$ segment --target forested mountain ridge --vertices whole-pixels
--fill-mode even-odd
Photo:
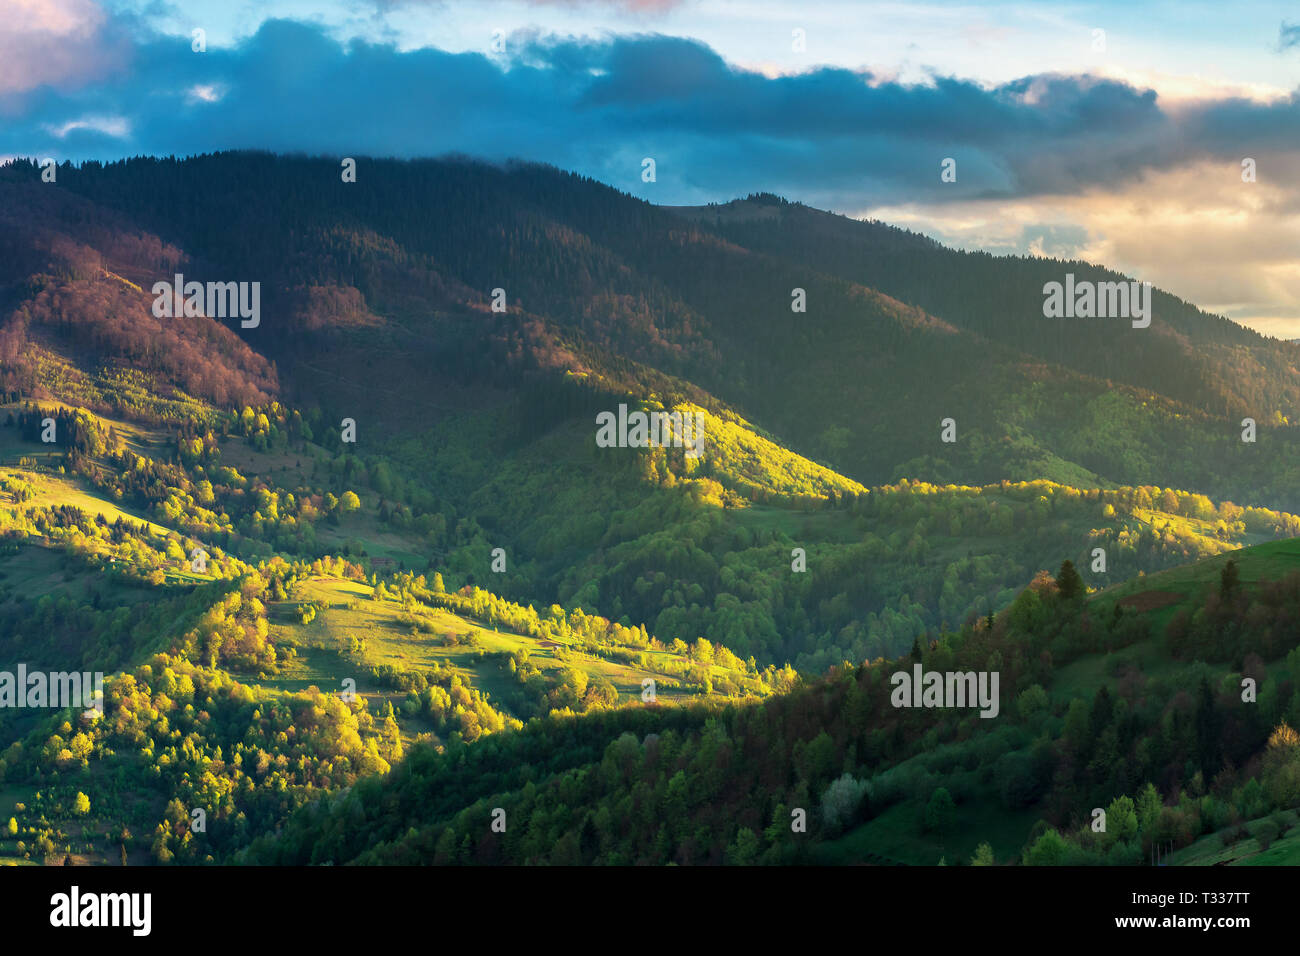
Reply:
[[[696,223],[583,178],[528,164],[496,167],[470,161],[364,161],[357,183],[342,183],[332,160],[225,153],[182,161],[149,159],[61,168],[56,186],[22,163],[0,169],[8,216],[41,226],[8,239],[5,385],[8,391],[156,420],[212,419],[203,402],[259,412],[271,396],[293,443],[312,435],[335,456],[335,473],[373,483],[379,512],[425,530],[409,550],[472,581],[498,546],[510,551],[510,574],[492,586],[513,599],[579,606],[689,642],[702,636],[765,662],[811,669],[903,651],[917,631],[1002,607],[1037,569],[1104,548],[1111,564],[1091,585],[1295,531],[1289,513],[1249,508],[1295,498],[1296,461],[1285,459],[1291,428],[1262,423],[1259,445],[1242,444],[1237,425],[1163,396],[1136,391],[1018,351],[958,309],[946,320],[835,274],[848,267],[828,250],[817,268],[797,262],[805,233],[830,230],[845,249],[861,231],[894,256],[940,247],[920,237],[759,197],[742,205],[749,212]],[[706,416],[705,455],[695,462],[676,449],[602,452],[592,443],[594,415],[623,403],[648,409],[698,407]],[[251,330],[209,319],[155,320],[147,289],[179,270],[191,279],[262,281],[264,320]],[[789,251],[755,251],[724,235],[728,230],[770,228],[789,218]],[[314,558],[324,552],[301,521],[273,542]],[[1191,318],[1185,340],[1222,337],[1222,321]],[[939,441],[940,419],[955,417],[956,443]],[[341,420],[356,422],[358,446],[339,441]],[[793,288],[807,293],[809,312],[790,311]],[[254,541],[269,527],[265,515],[240,533]],[[812,559],[812,573],[794,572],[796,547]],[[1232,347],[1271,347],[1243,331]],[[499,287],[508,311],[489,309]],[[787,450],[806,450],[834,471]]]
[[[711,227],[731,242],[881,290],[958,326],[978,332],[1050,362],[1173,397],[1190,406],[1221,415],[1249,414],[1271,399],[1284,408],[1295,408],[1300,391],[1294,372],[1300,351],[1220,316],[1212,315],[1163,290],[1155,289],[1152,328],[1138,331],[1117,320],[1096,319],[1091,325],[1109,323],[1101,336],[1085,322],[1044,322],[1042,286],[1073,272],[1077,281],[1123,281],[1132,279],[1095,264],[1040,256],[995,255],[951,249],[927,237],[877,221],[858,221],[766,195],[717,206],[676,208],[684,218]],[[1249,364],[1234,370],[1230,364],[1232,355]],[[753,206],[762,206],[768,214],[755,215]]]
[[[1224,498],[1297,510],[1297,346],[1270,340],[1155,289],[1152,327],[1137,330],[1121,319],[1048,320],[1042,316],[1042,285],[1072,272],[1103,281],[1120,277],[1087,264],[957,252],[892,227],[846,219],[765,196],[746,201],[774,212],[760,216],[658,207],[582,177],[531,164],[496,166],[465,160],[363,160],[356,183],[342,183],[335,160],[237,153],[173,160],[145,159],[61,168],[58,189],[76,192],[186,252],[194,278],[261,279],[268,322],[243,336],[288,375],[289,398],[301,406],[384,402],[385,415],[413,405],[399,396],[412,393],[438,416],[484,399],[474,385],[514,386],[522,374],[633,361],[711,393],[789,447],[868,485],[908,478],[974,484],[1010,478],[1175,486]],[[1240,419],[1257,421],[1261,441],[1243,449]],[[958,426],[956,443],[939,442],[940,421],[951,416]],[[384,367],[384,388],[369,392],[356,381]],[[36,183],[36,168],[12,164],[3,175]],[[335,396],[329,384],[349,357],[352,367]],[[489,311],[495,289],[502,289],[507,313]],[[791,311],[797,289],[808,311]],[[140,285],[149,267],[124,276]]]

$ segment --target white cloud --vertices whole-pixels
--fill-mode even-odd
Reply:
[[[131,128],[130,123],[125,117],[115,116],[88,116],[76,120],[72,120],[56,126],[48,124],[44,126],[47,132],[60,139],[64,139],[70,133],[77,130],[91,130],[99,132],[118,138],[123,138],[129,135]]]
[[[187,89],[187,100],[192,103],[196,102],[211,103],[219,102],[226,92],[224,88],[214,84],[197,84]]]

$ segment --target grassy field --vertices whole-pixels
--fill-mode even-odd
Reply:
[[[1267,850],[1262,850],[1259,840],[1252,836],[1225,848],[1219,834],[1211,834],[1203,837],[1189,846],[1175,852],[1166,859],[1169,866],[1196,866],[1229,865],[1255,866],[1300,865],[1300,814],[1288,810],[1284,815],[1292,828],[1284,836],[1274,841]],[[1245,824],[1247,830],[1253,833],[1260,821],[1256,820]]]
[[[16,518],[28,516],[33,510],[69,505],[77,507],[93,518],[98,514],[111,524],[120,519],[147,526],[158,547],[169,537],[176,538],[185,552],[189,537],[148,519],[138,510],[121,506],[96,490],[85,487],[77,480],[52,472],[10,468],[0,470],[0,484],[6,479],[19,479],[32,491],[32,497],[24,502],[16,502],[14,494],[0,491],[0,526],[16,524]],[[57,576],[52,577],[46,570],[51,563],[60,564],[62,559],[52,554],[49,559],[40,555],[40,549],[28,547],[23,550],[24,562],[6,562],[0,577],[0,593],[5,588],[19,589],[26,593],[46,593],[46,587],[58,589]],[[170,562],[163,570],[167,583],[192,584],[213,580],[212,573],[195,573],[186,559]],[[32,563],[30,568],[20,566],[27,562]]]
[[[1114,603],[1120,602],[1149,616],[1157,634],[1162,634],[1169,621],[1180,607],[1191,611],[1201,604],[1208,589],[1217,587],[1222,569],[1230,559],[1236,561],[1242,583],[1249,587],[1264,579],[1277,580],[1292,571],[1300,570],[1300,538],[1267,542],[1228,552],[1153,574],[1138,577],[1098,592],[1090,598],[1098,611],[1107,612]]]
[[[88,412],[84,407],[48,398],[35,403],[43,409],[73,412],[80,411],[84,414],[92,414],[105,429],[112,428],[123,442],[126,449],[140,455],[158,456],[160,449],[171,447],[168,437],[164,431],[121,419]],[[46,446],[38,442],[23,441],[17,427],[1,425],[7,416],[20,410],[22,406],[17,403],[0,404],[0,465],[16,464],[18,458],[24,456],[42,461],[54,454],[62,455],[67,448],[52,446]]]
[[[36,595],[66,596],[75,600],[83,600],[89,596],[95,582],[95,577],[70,570],[64,551],[25,543],[15,554],[0,556],[0,602],[12,596],[21,597]],[[132,590],[136,595],[135,599],[143,599],[149,593],[142,588]]]
[[[233,468],[248,478],[261,477],[271,484],[288,489],[311,484],[311,472],[317,461],[324,461],[329,458],[324,449],[310,444],[305,451],[275,449],[263,452],[255,449],[242,437],[231,436],[217,441],[221,454],[220,464]]]
[[[1103,685],[1113,688],[1127,665],[1136,665],[1147,679],[1175,678],[1190,665],[1171,658],[1164,647],[1164,627],[1180,606],[1192,610],[1202,604],[1207,590],[1217,588],[1221,570],[1228,560],[1236,560],[1242,582],[1248,589],[1262,580],[1275,580],[1300,567],[1300,540],[1292,539],[1255,545],[1133,580],[1093,595],[1093,611],[1106,614],[1117,601],[1152,618],[1153,637],[1111,654],[1090,654],[1061,668],[1053,675],[1049,694],[1059,708],[1075,699],[1090,700]],[[816,848],[815,863],[830,865],[858,863],[932,865],[945,856],[947,864],[967,863],[980,842],[989,842],[999,863],[1015,860],[1039,814],[1035,810],[1005,811],[997,794],[990,792],[957,805],[957,824],[946,840],[921,829],[925,801],[914,798],[892,805],[870,821]],[[1263,851],[1253,835],[1227,848],[1215,833],[1170,856],[1169,865],[1300,865],[1300,831],[1294,811],[1287,815],[1294,828]],[[1207,665],[1211,679],[1229,674],[1230,666]],[[1246,825],[1253,832],[1258,821]]]
[[[0,475],[19,478],[30,486],[35,497],[19,505],[12,494],[0,493],[0,506],[19,514],[35,509],[71,504],[91,515],[101,515],[111,523],[121,518],[146,524],[156,536],[174,534],[174,530],[150,520],[141,511],[117,502],[78,478],[58,473],[58,466],[64,450],[22,440],[15,427],[0,427]],[[362,489],[363,512],[344,517],[337,526],[321,521],[315,526],[321,545],[340,555],[362,549],[367,557],[389,560],[393,565],[423,570],[428,563],[419,541],[383,526],[376,516],[380,498]],[[310,445],[307,452],[255,451],[243,438],[230,438],[220,443],[223,464],[234,468],[246,477],[260,477],[280,488],[291,489],[311,483],[311,470],[316,460],[328,457],[324,450]],[[142,455],[169,458],[172,452],[165,433],[98,415],[104,427],[113,426],[128,449]],[[211,576],[195,575],[184,565],[168,571],[169,580],[206,580]],[[61,402],[48,401],[42,407],[73,408]],[[15,407],[0,405],[0,419]],[[21,458],[35,463],[35,468],[17,465]]]
[[[859,863],[883,865],[935,865],[942,859],[949,865],[967,864],[980,843],[987,842],[992,846],[995,859],[1002,864],[1017,858],[1039,814],[1034,810],[1010,811],[1004,809],[996,792],[986,792],[957,806],[956,823],[951,833],[943,837],[923,832],[921,826],[924,810],[923,801],[909,800],[893,805],[876,817],[837,839],[817,845],[813,862],[822,865],[845,865]]]
[[[1109,655],[1089,655],[1059,669],[1054,676],[1050,693],[1055,703],[1062,704],[1076,698],[1089,699],[1103,685],[1112,686],[1129,663],[1137,666],[1145,677],[1152,679],[1171,677],[1187,665],[1170,657],[1165,647],[1164,634],[1169,621],[1180,608],[1192,612],[1203,603],[1207,590],[1218,588],[1220,572],[1228,560],[1236,560],[1243,584],[1250,587],[1265,579],[1274,580],[1293,570],[1300,570],[1300,538],[1270,542],[1210,557],[1197,562],[1131,580],[1096,593],[1091,599],[1094,613],[1105,615],[1118,602],[1148,617],[1152,626],[1152,637]],[[1211,678],[1228,674],[1232,670],[1225,665],[1207,665]]]
[[[337,526],[322,520],[315,525],[317,541],[333,553],[342,554],[360,545],[367,557],[383,559],[409,569],[424,570],[428,562],[427,550],[417,535],[401,534],[378,521],[380,496],[360,484],[354,490],[362,501],[362,511],[341,518]],[[328,452],[318,446],[310,445],[303,451],[278,449],[258,451],[242,438],[232,437],[219,442],[222,464],[235,469],[247,479],[260,478],[277,487],[290,490],[317,484],[312,475],[315,464],[329,460]]]
[[[171,533],[171,529],[151,521],[139,511],[120,505],[96,490],[85,487],[81,482],[66,476],[44,471],[39,472],[11,467],[0,471],[0,476],[18,478],[31,488],[34,497],[19,505],[12,494],[0,492],[0,505],[19,513],[28,512],[35,508],[48,508],[71,504],[92,516],[101,515],[112,524],[121,518],[131,522],[147,524],[154,534],[163,535]]]
[[[261,681],[263,685],[291,692],[311,686],[337,688],[346,676],[357,680],[358,693],[377,703],[384,698],[400,701],[405,695],[374,688],[361,678],[346,651],[354,637],[364,644],[364,664],[416,668],[437,664],[461,676],[462,681],[494,698],[505,694],[510,679],[493,660],[485,659],[484,654],[526,651],[531,663],[548,673],[570,666],[606,679],[618,690],[621,701],[640,700],[643,678],[656,679],[656,697],[663,703],[681,703],[698,697],[672,688],[654,664],[685,659],[669,651],[646,650],[647,668],[604,659],[568,645],[501,630],[440,608],[424,609],[419,616],[433,625],[433,633],[416,632],[399,618],[405,613],[397,601],[372,601],[373,588],[365,583],[334,578],[317,578],[301,583],[293,601],[271,604],[271,630],[275,643],[294,646],[300,658],[274,680]],[[326,606],[311,623],[302,624],[294,612],[301,602]],[[445,634],[461,639],[474,634],[474,645],[444,643]],[[725,673],[721,668],[712,668],[718,675]]]

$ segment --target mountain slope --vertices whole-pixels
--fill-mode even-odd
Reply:
[[[81,406],[206,423],[183,428],[177,447],[219,420],[189,395],[243,406],[237,430],[248,440],[314,443],[311,466],[339,495],[351,485],[375,495],[368,508],[407,561],[436,562],[464,582],[481,582],[496,547],[509,552],[509,571],[491,586],[514,600],[574,604],[688,643],[702,636],[762,661],[819,672],[841,660],[896,655],[921,631],[1002,607],[1037,570],[1105,547],[1111,565],[1091,585],[1294,530],[1289,514],[1236,507],[1295,498],[1297,459],[1286,459],[1289,428],[1262,428],[1258,445],[1242,444],[1235,426],[1164,396],[1138,392],[1029,356],[955,314],[949,322],[830,272],[723,238],[729,219],[697,224],[589,181],[537,166],[494,167],[465,161],[367,162],[368,176],[344,185],[328,161],[231,153],[184,161],[142,160],[66,171],[57,188],[23,180],[22,163],[0,171],[16,207],[45,215],[45,233],[80,251],[55,256],[52,237],[10,266],[5,331],[19,347],[0,371],[14,392],[40,389]],[[178,269],[189,277],[264,282],[264,321],[236,333],[203,316],[158,328],[142,289]],[[645,409],[698,407],[706,416],[705,456],[694,462],[677,450],[596,449],[594,416],[624,403]],[[238,482],[220,482],[233,508],[224,545],[315,555],[348,540],[313,522],[259,512]],[[116,303],[121,338],[42,342],[23,315],[56,313],[27,267],[60,272],[58,296],[75,304],[51,330],[94,328],[102,318],[72,287],[84,282]],[[772,227],[784,217],[852,231],[863,225],[757,199],[764,216],[729,224]],[[1187,341],[1211,338],[1215,323],[1191,321]],[[791,287],[808,293],[809,312],[790,312]],[[956,443],[940,441],[940,420],[956,418]],[[491,312],[492,289],[504,289],[508,312]],[[1050,479],[1007,494],[1000,481]],[[357,444],[340,441],[345,418],[356,424]],[[885,237],[905,251],[919,241],[902,233]],[[1215,490],[1213,502],[1167,489]],[[145,380],[129,382],[121,366],[130,360]],[[141,498],[157,506],[169,493],[152,488]],[[219,435],[206,446],[242,455]],[[51,356],[34,383],[31,361]]]
[[[339,417],[372,407],[393,418],[418,405],[442,416],[484,398],[483,384],[513,389],[519,380],[576,366],[605,372],[626,361],[675,377],[711,394],[788,446],[868,485],[909,477],[966,483],[1047,477],[1089,483],[1174,485],[1222,497],[1297,510],[1297,401],[1296,346],[1261,337],[1156,290],[1152,328],[1132,329],[1122,320],[1045,320],[1041,286],[1069,271],[1099,279],[1118,277],[1087,264],[958,253],[911,234],[761,197],[747,201],[774,213],[733,216],[722,206],[690,211],[655,207],[589,180],[530,164],[494,166],[466,161],[363,161],[367,174],[345,185],[331,160],[226,153],[187,160],[138,160],[66,171],[58,189],[76,192],[186,252],[194,278],[261,280],[267,321],[245,337],[290,376],[290,397],[301,406],[320,404]],[[1258,421],[1260,441],[1242,446],[1242,417]],[[940,441],[940,421],[957,420],[957,442]],[[495,289],[503,290],[507,313],[490,312]],[[791,311],[795,289],[803,289],[807,312]],[[10,166],[6,178],[35,177],[22,166]],[[381,387],[365,387],[382,367]],[[142,285],[147,269],[125,277]]]
[[[1115,610],[1102,596],[1088,603],[1041,579],[991,624],[940,636],[918,657],[842,669],[826,679],[762,703],[682,712],[665,725],[634,709],[540,726],[464,755],[412,752],[402,773],[371,781],[297,815],[282,835],[257,842],[243,859],[265,863],[798,863],[909,862],[1140,863],[1155,844],[1185,847],[1234,820],[1272,814],[1284,829],[1294,823],[1283,812],[1297,796],[1300,740],[1286,725],[1300,717],[1300,634],[1291,629],[1261,657],[1249,651],[1253,641],[1300,610],[1300,551],[1266,546],[1236,553],[1232,558],[1257,587],[1242,587],[1223,619],[1241,626],[1222,653],[1247,656],[1244,670],[1165,657],[1144,612]],[[984,720],[975,710],[898,708],[891,673],[925,670],[997,670],[1000,674],[1000,719]],[[1259,702],[1241,700],[1242,673],[1259,681]],[[1095,833],[1091,807],[1106,809],[1111,826]],[[1286,574],[1266,585],[1261,567]],[[510,769],[523,766],[545,768],[537,776]],[[504,810],[504,834],[489,825]],[[804,810],[807,828],[791,824]]]

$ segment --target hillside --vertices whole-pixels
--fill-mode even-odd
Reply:
[[[1243,583],[1232,589],[1229,619],[1241,628],[1210,662],[1171,660],[1157,650],[1165,640],[1146,611],[1115,610],[1102,595],[1086,601],[1045,575],[988,625],[940,635],[913,658],[843,669],[824,680],[761,703],[732,705],[720,716],[688,712],[666,729],[633,710],[598,719],[540,725],[469,755],[469,767],[423,750],[408,755],[406,772],[368,782],[324,805],[303,810],[280,839],[259,841],[245,858],[262,863],[862,863],[1140,863],[1158,850],[1170,863],[1201,863],[1208,833],[1239,862],[1282,862],[1293,840],[1278,842],[1267,861],[1254,855],[1295,827],[1300,738],[1290,727],[1300,718],[1300,633],[1290,626],[1300,608],[1300,550],[1263,546],[1233,553]],[[989,667],[1001,672],[1002,721],[947,709],[904,711],[892,706],[889,673],[918,663],[928,670]],[[507,768],[543,759],[549,772],[527,782]],[[500,837],[487,826],[494,807],[514,821]],[[1214,564],[1167,574],[1210,582]],[[1242,699],[1242,674],[1258,681],[1258,698]],[[1094,831],[1095,807],[1106,812],[1106,830]],[[791,826],[798,810],[806,810],[807,830]]]
[[[829,215],[765,196],[746,201],[776,211],[762,216],[655,207],[590,180],[531,164],[495,166],[464,160],[401,162],[367,159],[370,175],[343,185],[332,160],[223,153],[183,161],[142,159],[66,170],[60,185],[145,237],[136,245],[181,255],[194,277],[259,278],[268,320],[245,337],[288,377],[293,403],[359,419],[367,410],[404,428],[418,406],[428,421],[496,402],[528,380],[574,371],[600,374],[646,396],[656,376],[674,376],[697,404],[710,394],[796,451],[869,486],[907,478],[967,484],[1045,478],[1086,483],[1172,486],[1287,510],[1300,510],[1296,488],[1297,346],[1262,337],[1156,289],[1152,327],[1043,319],[1042,285],[1070,271],[1102,280],[1120,278],[1088,264],[959,253],[904,231]],[[141,285],[164,274],[155,252],[105,254],[115,273]],[[959,423],[956,443],[939,442],[940,421],[951,416]],[[1259,443],[1242,445],[1240,419],[1258,422]],[[32,180],[33,170],[8,166],[5,180]],[[505,293],[506,313],[489,310],[497,288]],[[792,311],[795,289],[803,290],[805,312]],[[382,387],[363,386],[382,367]]]
[[[71,170],[53,191],[22,179],[21,163],[0,173],[16,214],[40,214],[43,226],[9,265],[13,360],[0,366],[12,398],[52,397],[130,429],[144,423],[157,447],[201,440],[204,474],[181,481],[165,469],[128,489],[107,475],[130,461],[103,462],[100,484],[184,520],[180,527],[245,558],[354,552],[352,526],[363,529],[367,553],[426,571],[436,564],[463,584],[480,581],[495,546],[508,549],[510,569],[490,586],[516,601],[577,606],[688,644],[701,636],[759,661],[818,673],[840,662],[903,653],[917,632],[1003,607],[1035,572],[1068,556],[1085,568],[1099,546],[1109,561],[1092,586],[1297,530],[1285,510],[1249,508],[1291,495],[1280,430],[1261,423],[1262,444],[1246,446],[1199,411],[1040,363],[874,291],[787,269],[787,278],[836,306],[808,313],[805,336],[752,298],[776,273],[771,256],[682,231],[679,211],[656,209],[594,183],[529,165],[499,169],[468,162],[384,163],[373,192],[343,192],[328,204],[289,184],[324,168],[321,161],[232,154],[180,162],[141,161]],[[266,320],[251,330],[200,315],[157,335],[145,287],[179,269],[193,275],[262,275]],[[705,454],[693,461],[675,449],[601,451],[592,442],[595,414],[622,405],[703,414]],[[683,378],[697,349],[660,328],[629,320],[601,289],[604,282],[658,296],[720,296],[695,305],[679,332],[713,356],[698,373],[725,395]],[[276,184],[297,204],[275,226],[234,233],[205,225],[228,190],[272,210],[285,201]],[[304,514],[254,507],[252,485],[261,475],[298,497],[317,491]],[[485,260],[510,266],[509,312],[487,311]],[[397,185],[423,191],[444,217],[434,229],[389,194]],[[320,522],[324,498],[358,492],[367,507]],[[610,224],[623,216],[664,241],[653,255]],[[119,338],[103,337],[97,303],[106,298],[122,311]],[[533,216],[503,240],[476,224],[517,218]],[[938,420],[959,408],[956,444],[938,442]],[[589,273],[592,282],[563,290],[536,278]],[[194,200],[169,218],[160,204],[186,188]],[[189,329],[199,332],[206,370],[196,378]],[[227,510],[225,522],[202,501],[206,480]],[[578,320],[560,294],[608,324]],[[1233,489],[1210,500],[1194,492],[1204,484]],[[355,422],[357,442],[340,442],[344,418]],[[761,361],[762,374],[744,386],[746,363]],[[670,300],[646,298],[661,323]],[[885,376],[854,369],[861,353]],[[879,322],[866,354],[863,322]],[[884,476],[871,491],[855,474]],[[486,203],[490,215],[467,215],[471,203]],[[1166,471],[1189,480],[1170,492]]]
[[[21,862],[71,855],[77,863],[200,861],[221,858],[318,793],[386,772],[414,744],[459,748],[553,713],[571,715],[629,705],[657,712],[699,701],[768,696],[797,682],[794,671],[745,663],[721,646],[659,641],[640,628],[625,629],[600,617],[554,607],[541,615],[471,586],[447,594],[440,575],[371,571],[339,557],[289,564],[278,558],[252,566],[210,542],[207,566],[197,571],[187,555],[200,540],[122,506],[76,478],[24,456],[0,478],[0,658],[36,670],[106,670],[105,717],[93,721],[69,710],[0,709],[0,813],[15,820],[12,833],[0,834],[0,859]],[[183,807],[199,806],[211,817],[211,838],[196,838]],[[76,794],[94,794],[87,810],[75,807]]]

